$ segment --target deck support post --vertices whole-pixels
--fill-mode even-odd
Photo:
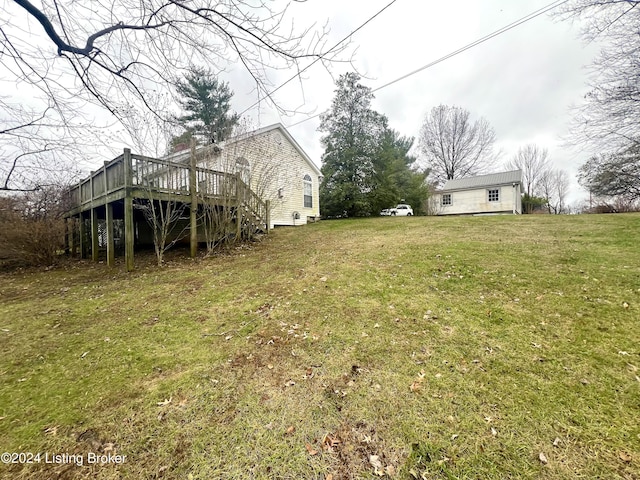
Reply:
[[[80,254],[80,259],[87,259],[88,244],[87,246],[86,230],[85,221],[82,211],[79,215],[79,232]]]
[[[197,191],[197,181],[195,145],[195,140],[191,140],[190,158],[189,181],[189,187],[191,200],[190,215],[190,257],[195,258],[197,254],[197,210],[198,206]]]
[[[97,209],[92,207],[90,212],[91,224],[91,253],[93,262],[98,262],[99,258],[99,249],[98,226]]]
[[[124,162],[125,196],[124,201],[124,225],[125,247],[125,262],[127,271],[133,271],[134,267],[134,241],[135,233],[134,229],[133,210],[132,187],[132,165],[131,150],[125,147],[123,160]]]
[[[106,214],[106,223],[107,245],[107,265],[112,268],[115,264],[114,235],[113,206],[111,203],[110,203],[105,204]]]
[[[266,229],[266,233],[268,234],[270,230],[271,210],[271,201],[266,199],[265,204],[265,215]]]
[[[76,257],[77,253],[76,230],[76,217],[71,217],[67,220],[69,220],[69,233],[70,249],[70,253],[72,257]]]

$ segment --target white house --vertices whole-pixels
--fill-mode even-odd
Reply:
[[[435,192],[431,199],[431,211],[436,215],[495,214],[522,214],[522,174],[520,170],[506,172],[449,180],[445,184],[442,189]]]
[[[198,166],[229,173],[238,173],[246,184],[264,201],[270,200],[270,227],[287,225],[294,226],[303,225],[320,218],[319,194],[320,170],[282,124],[278,123],[249,132],[237,135],[223,142],[198,149],[197,154]],[[183,161],[182,157],[188,157],[188,151],[171,155],[170,160],[178,162]]]

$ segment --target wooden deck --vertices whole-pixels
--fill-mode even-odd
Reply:
[[[245,218],[251,218],[256,228],[269,232],[269,201],[263,201],[238,175],[196,166],[196,155],[192,152],[186,163],[148,157],[131,153],[130,149],[125,149],[123,154],[105,163],[102,167],[68,190],[68,210],[65,216],[68,222],[67,243],[73,253],[79,246],[81,256],[85,257],[90,247],[93,260],[98,261],[98,224],[100,220],[106,221],[106,237],[107,263],[113,266],[115,257],[113,225],[115,217],[124,220],[125,260],[128,270],[133,270],[134,228],[134,201],[140,200],[165,202],[170,201],[183,203],[189,205],[191,255],[195,257],[197,250],[197,210],[202,203],[218,202],[225,207],[233,206]],[[86,232],[85,219],[90,219],[90,231]],[[78,246],[74,239],[79,239]]]

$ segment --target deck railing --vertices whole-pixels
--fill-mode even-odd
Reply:
[[[110,201],[114,198],[124,198],[127,186],[133,191],[133,195],[151,199],[156,194],[183,196],[186,203],[190,194],[191,168],[190,164],[125,153],[106,163],[102,167],[67,191],[70,211],[85,210]],[[195,191],[201,201],[220,199],[221,204],[232,206],[241,205],[254,216],[264,222],[268,217],[266,204],[238,175],[197,166],[195,166]],[[130,172],[128,179],[126,173]],[[130,165],[125,164],[129,161]]]

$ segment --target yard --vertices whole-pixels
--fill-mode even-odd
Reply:
[[[380,218],[323,222],[299,228],[277,229],[263,241],[222,255],[190,262],[183,254],[171,256],[163,269],[137,258],[137,270],[127,275],[122,261],[114,268],[76,260],[58,268],[0,274],[0,452],[24,453],[8,458],[23,463],[0,463],[0,477],[16,479],[125,478],[201,479],[226,478],[348,479],[357,478],[438,479],[465,478],[640,479],[640,214],[622,215]]]

